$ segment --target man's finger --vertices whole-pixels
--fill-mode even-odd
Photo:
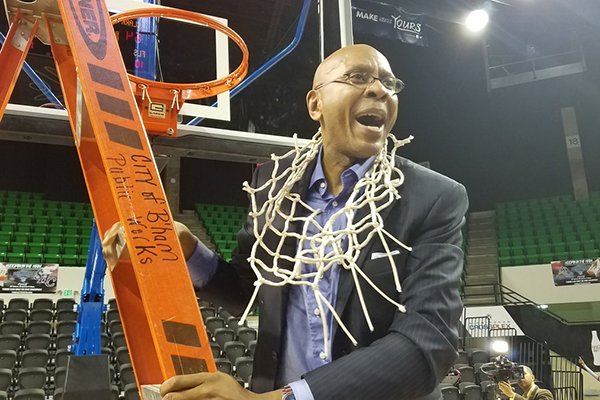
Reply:
[[[160,388],[160,392],[161,396],[165,396],[167,393],[180,391],[192,388],[200,385],[209,380],[212,374],[205,372],[193,374],[185,375],[178,375],[171,378],[167,380],[162,384]]]

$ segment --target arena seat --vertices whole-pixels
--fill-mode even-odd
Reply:
[[[20,321],[5,321],[0,323],[0,335],[9,334],[14,334],[21,335],[22,333],[25,329],[25,324],[24,322],[19,320]]]
[[[252,374],[253,368],[253,358],[245,356],[244,357],[240,357],[236,359],[235,364],[235,369],[236,375],[240,377],[244,382],[248,382]]]
[[[38,367],[26,367],[19,370],[17,377],[17,387],[20,389],[43,389],[45,385],[46,381],[46,368]]]
[[[140,396],[138,390],[138,389],[135,383],[131,384],[129,384],[125,386],[124,391],[124,400],[140,400]]]
[[[14,350],[4,349],[6,350],[0,350],[0,370],[2,370],[6,369],[11,370],[16,366],[17,356],[17,352],[18,351]]]
[[[31,388],[27,389],[21,389],[16,392],[12,400],[44,400],[46,399],[45,395],[45,391],[43,389],[35,388]]]
[[[236,359],[246,355],[246,347],[243,342],[237,341],[229,341],[224,343],[223,349],[224,355],[225,353],[226,358],[230,360],[232,364],[235,364]]]
[[[35,367],[39,367],[46,368],[48,364],[49,360],[49,351],[46,349],[26,349],[21,355],[21,367],[24,368]]]
[[[459,382],[459,391],[461,395],[462,400],[481,400],[482,395],[481,392],[481,386],[477,385],[472,382]]]
[[[218,358],[214,360],[218,371],[231,375],[233,371],[232,363],[227,359],[225,358]]]
[[[440,390],[442,394],[443,400],[460,400],[460,394],[458,388],[454,386],[448,385],[440,385]]]
[[[136,382],[133,367],[130,363],[122,364],[119,368],[119,373],[120,381],[122,386],[125,387],[130,384],[135,384]]]

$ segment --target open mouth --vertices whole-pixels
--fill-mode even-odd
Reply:
[[[369,113],[361,115],[360,115],[356,118],[357,122],[364,126],[376,128],[382,128],[385,122],[385,119],[383,115]]]

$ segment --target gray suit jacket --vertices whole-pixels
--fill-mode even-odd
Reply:
[[[463,260],[461,229],[468,204],[465,188],[457,182],[398,156],[396,163],[406,178],[399,190],[401,197],[382,213],[385,229],[413,249],[410,253],[395,245],[390,250],[400,252],[393,256],[402,286],[402,294],[396,292],[388,257],[372,259],[372,253],[385,252],[379,240],[373,240],[361,253],[358,264],[380,289],[406,306],[407,312],[401,313],[366,284],[361,286],[375,329],[373,333],[368,329],[350,273],[341,270],[335,309],[359,344],[354,346],[336,325],[333,334],[333,362],[304,375],[316,400],[350,399],[441,399],[437,386],[457,357],[457,327],[462,308],[460,289]],[[279,362],[287,301],[288,287],[262,286],[259,295],[259,332],[252,380],[254,392],[265,392],[274,389]],[[215,301],[234,312],[241,312],[249,299],[255,277],[246,260],[254,241],[252,221],[248,220],[238,234],[238,246],[229,265],[221,260],[216,276],[199,294],[201,298]],[[253,178],[252,186],[257,187],[271,176],[272,161],[258,168]],[[304,195],[314,164],[294,189]],[[281,252],[292,254],[296,251],[296,240],[288,239]],[[258,255],[268,266],[270,257],[263,251]],[[266,242],[277,243],[279,237],[265,237]],[[266,200],[259,191],[257,200],[259,205]],[[284,168],[291,162],[288,158],[279,162]],[[289,205],[284,203],[282,207],[285,211]]]

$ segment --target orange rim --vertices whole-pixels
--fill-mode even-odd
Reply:
[[[248,64],[249,54],[247,46],[242,38],[235,31],[212,18],[195,12],[167,7],[147,7],[124,12],[111,16],[111,21],[113,25],[126,21],[146,17],[157,17],[174,18],[198,23],[220,32],[228,36],[228,38],[235,42],[242,52],[242,59],[239,66],[230,74],[223,78],[215,80],[197,83],[173,83],[161,82],[145,79],[128,73],[129,80],[141,87],[153,88],[169,90],[173,89],[181,92],[185,99],[197,99],[211,97],[231,89],[241,82],[246,75],[248,70]]]

